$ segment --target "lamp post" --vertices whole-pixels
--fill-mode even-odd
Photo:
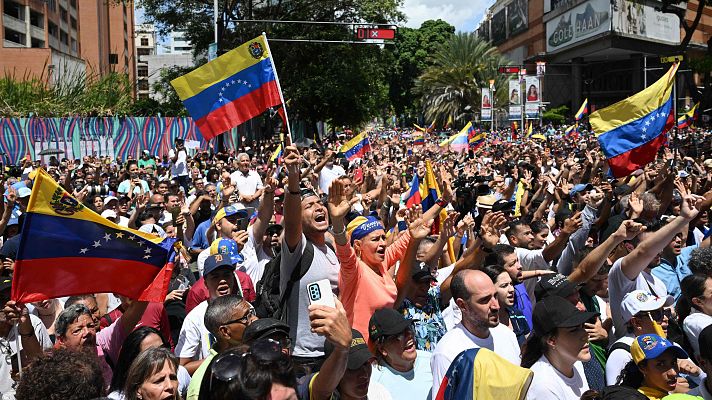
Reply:
[[[496,100],[495,91],[495,80],[490,78],[489,82],[492,101],[492,125],[493,131],[496,131],[496,111],[495,104]]]

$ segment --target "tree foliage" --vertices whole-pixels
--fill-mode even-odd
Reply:
[[[565,116],[569,110],[568,106],[563,105],[561,106],[546,110],[542,115],[542,119],[544,123],[551,123],[555,125],[559,125],[563,124],[565,120]]]
[[[472,117],[472,113],[480,108],[482,87],[488,87],[490,78],[495,80],[496,94],[495,106],[505,104],[507,96],[506,77],[497,73],[497,66],[507,64],[506,60],[500,55],[496,49],[473,33],[464,33],[460,32],[450,37],[433,55],[433,65],[427,68],[417,81],[416,86],[422,97],[426,120],[434,119],[444,124],[451,115],[454,121],[463,124]]]

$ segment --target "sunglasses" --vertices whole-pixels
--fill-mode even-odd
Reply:
[[[256,316],[256,312],[254,308],[251,308],[243,317],[233,320],[227,322],[222,325],[223,326],[232,325],[230,324],[239,323],[245,325],[246,325],[251,318]]]
[[[246,358],[250,357],[259,364],[266,367],[281,362],[288,362],[288,358],[282,353],[282,347],[279,342],[271,339],[261,339],[253,343],[247,352],[241,352],[237,350],[231,350],[225,353],[222,353],[215,357],[211,367],[210,387],[211,393],[213,381],[218,380],[224,382],[230,382],[235,379],[241,379],[242,371],[245,367]]]
[[[670,309],[664,308],[662,309],[661,309],[645,312],[641,314],[648,314],[653,321],[657,322],[661,322],[666,318],[671,319],[672,317],[672,312]]]

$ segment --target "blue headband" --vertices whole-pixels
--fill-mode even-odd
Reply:
[[[365,221],[359,224],[351,233],[351,237],[350,241],[352,245],[355,240],[363,239],[366,236],[372,232],[379,230],[384,230],[383,226],[378,218],[371,216],[367,216],[369,217],[365,217]]]

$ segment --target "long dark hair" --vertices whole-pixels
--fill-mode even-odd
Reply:
[[[133,362],[139,354],[142,341],[147,337],[152,334],[158,335],[161,339],[163,343],[163,347],[170,349],[170,345],[156,328],[144,326],[135,330],[128,335],[125,340],[120,351],[116,365],[113,370],[114,371],[109,391],[111,392],[119,390],[120,392],[124,388],[128,374],[128,370]]]
[[[549,337],[554,335],[540,336],[534,332],[527,340],[522,348],[521,363],[520,365],[525,368],[531,368],[538,360],[540,358],[548,352],[548,346],[546,342]]]
[[[699,309],[694,305],[692,301],[694,298],[702,296],[704,293],[706,280],[709,279],[707,275],[697,273],[688,276],[683,279],[680,284],[681,291],[681,295],[677,302],[676,306],[675,306],[678,317],[679,324],[682,325],[685,318],[691,314],[693,308],[699,311]]]
[[[629,361],[625,366],[619,375],[616,381],[616,385],[620,385],[629,387],[637,389],[641,387],[644,380],[644,376],[639,367],[634,361]],[[643,366],[648,361],[644,360],[639,363]]]

